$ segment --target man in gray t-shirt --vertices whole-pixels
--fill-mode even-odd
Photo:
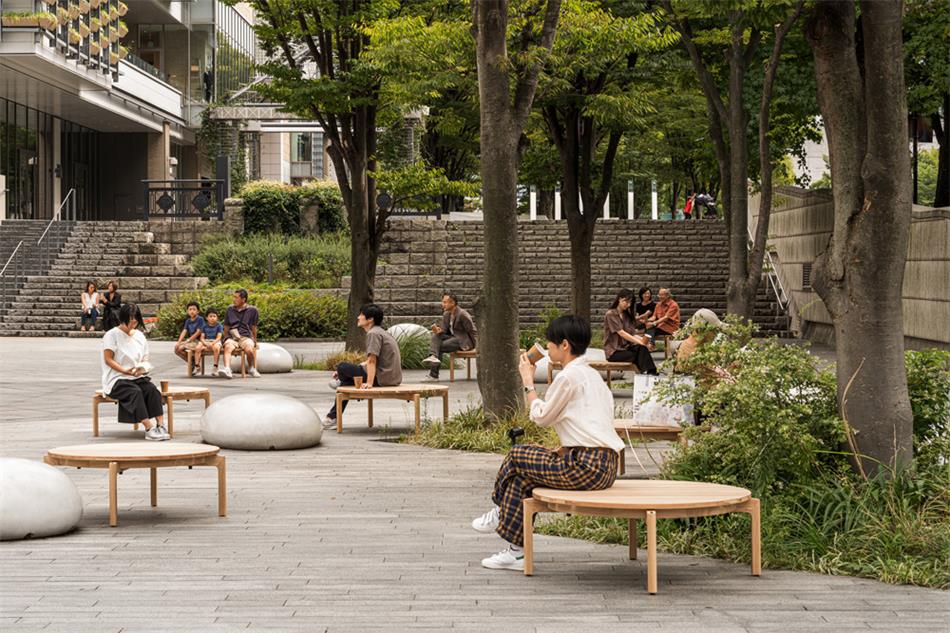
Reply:
[[[383,316],[382,310],[376,304],[368,304],[361,307],[356,323],[366,332],[367,358],[362,364],[339,363],[330,385],[333,390],[340,386],[351,386],[355,384],[354,378],[358,376],[363,379],[362,388],[369,388],[375,386],[398,386],[402,382],[401,357],[398,345],[394,337],[381,327]],[[325,429],[335,428],[337,413],[335,403],[324,420],[323,425]],[[348,401],[344,400],[341,407],[345,410]]]

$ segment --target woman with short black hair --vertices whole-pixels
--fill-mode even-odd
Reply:
[[[148,342],[145,336],[138,328],[142,317],[139,309],[135,304],[127,303],[119,308],[119,325],[106,333],[103,338],[102,371],[102,393],[117,401],[119,406],[118,419],[119,423],[142,424],[145,429],[145,440],[169,440],[170,436],[163,423],[163,400],[160,392],[147,375],[150,370]],[[149,419],[155,419],[154,426]]]
[[[547,390],[544,401],[537,396],[534,385],[535,368],[523,353],[519,368],[533,423],[554,428],[562,445],[556,451],[534,445],[516,445],[510,450],[497,475],[493,493],[494,508],[472,522],[472,528],[483,533],[497,532],[508,544],[508,548],[481,561],[485,568],[523,571],[523,500],[530,497],[535,486],[569,490],[600,490],[610,487],[616,478],[619,456],[625,445],[613,428],[614,411],[612,394],[597,371],[590,367],[583,355],[591,341],[591,329],[584,319],[569,315],[552,320],[546,331],[549,361],[560,363],[563,367]]]
[[[630,311],[634,297],[633,292],[628,289],[622,289],[617,294],[614,300],[604,317],[604,349],[606,360],[613,362],[630,362],[635,363],[639,372],[654,375],[658,374],[657,369],[648,349],[649,341],[645,336],[635,334],[635,323]]]

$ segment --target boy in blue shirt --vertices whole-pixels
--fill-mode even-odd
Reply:
[[[213,358],[213,370],[212,375],[217,375],[218,369],[218,362],[219,356],[222,350],[223,326],[218,321],[218,315],[217,311],[213,309],[209,309],[205,314],[206,321],[201,330],[200,342],[198,348],[198,357],[206,351],[211,351]]]
[[[199,344],[198,340],[201,334],[201,331],[205,324],[204,320],[200,315],[200,306],[195,302],[190,302],[187,307],[188,316],[184,321],[182,329],[175,347],[175,354],[187,362],[188,358],[187,352],[196,350]],[[194,361],[196,365],[200,357],[196,356]]]

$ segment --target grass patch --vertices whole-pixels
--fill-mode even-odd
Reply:
[[[487,419],[481,407],[471,407],[453,416],[446,422],[426,420],[419,434],[409,434],[399,437],[400,442],[435,448],[462,450],[475,452],[506,453],[511,446],[507,434],[511,428],[520,427],[525,430],[525,434],[518,442],[538,444],[553,448],[559,445],[557,435],[553,430],[540,427],[529,420],[525,413],[498,420]]]
[[[306,361],[304,356],[300,355],[294,355],[293,369],[324,371],[335,371],[339,364],[345,362],[356,364],[362,363],[365,359],[365,354],[357,352],[351,352],[346,350],[330,354],[316,361]]]

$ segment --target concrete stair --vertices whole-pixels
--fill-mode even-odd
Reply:
[[[110,280],[117,281],[124,302],[136,302],[146,317],[154,315],[160,306],[182,291],[199,288],[207,283],[207,279],[195,277],[187,264],[189,254],[175,253],[171,244],[157,241],[145,222],[78,222],[63,230],[60,249],[46,270],[27,275],[22,281],[16,295],[0,316],[0,336],[101,336],[101,332],[79,333],[80,295],[87,280],[95,281],[102,290]],[[0,225],[0,243],[11,241],[26,229],[14,226],[7,234],[7,221]]]

